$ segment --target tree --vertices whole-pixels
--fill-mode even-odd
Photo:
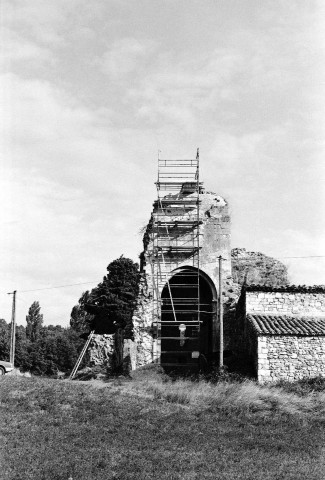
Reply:
[[[83,293],[78,302],[78,304],[73,307],[70,316],[70,327],[75,331],[80,334],[84,334],[89,332],[91,322],[93,318],[93,315],[85,311],[85,304],[90,302],[90,293],[91,292],[87,291]]]
[[[27,326],[26,329],[26,336],[31,342],[35,342],[39,337],[43,322],[43,316],[40,312],[40,306],[38,301],[34,301],[30,308],[26,317]]]
[[[10,343],[11,327],[4,319],[0,319],[0,359],[9,361],[10,349]]]
[[[127,258],[122,256],[109,264],[107,268],[108,273],[97,287],[92,290],[89,298],[89,302],[85,304],[85,310],[95,315],[90,323],[91,329],[100,334],[113,333],[119,328],[123,329],[126,338],[133,338],[133,332],[132,317],[136,304],[139,288],[139,268],[138,264]]]
[[[132,317],[136,305],[139,289],[139,268],[138,264],[127,258],[122,256],[109,264],[107,268],[107,274],[99,285],[91,291],[89,302],[84,305],[85,310],[94,316],[90,322],[90,330],[94,330],[97,334],[114,334],[114,349],[111,370],[115,373],[121,373],[123,369],[123,348],[124,338],[133,338],[133,330]]]

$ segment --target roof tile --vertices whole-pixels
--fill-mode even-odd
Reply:
[[[276,315],[247,314],[247,319],[258,335],[284,335],[307,336],[325,336],[325,317],[295,317]]]
[[[278,292],[301,293],[325,293],[325,285],[316,285],[312,286],[300,285],[283,285],[279,286],[267,285],[249,284],[251,285],[243,285],[243,290],[250,292]]]

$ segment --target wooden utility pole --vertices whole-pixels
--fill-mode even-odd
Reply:
[[[223,283],[222,274],[222,260],[223,260],[222,256],[219,256],[219,333],[220,337],[219,350],[219,368],[223,370],[224,358],[224,348],[223,327],[223,288],[222,281]]]
[[[15,353],[16,325],[15,313],[16,307],[16,289],[14,292],[8,294],[13,296],[12,311],[11,324],[11,334],[10,353],[10,361],[13,365],[14,366]]]

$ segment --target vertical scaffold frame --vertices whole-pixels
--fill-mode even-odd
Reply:
[[[195,159],[185,159],[175,160],[158,158],[157,199],[154,203],[147,256],[150,267],[150,282],[153,298],[153,318],[154,340],[153,357],[155,362],[167,367],[190,367],[198,364],[200,345],[200,237],[200,198],[199,149]],[[162,342],[166,345],[168,340],[168,347],[166,351],[162,350]],[[171,280],[177,273],[177,281]],[[183,292],[182,298],[177,292]],[[191,290],[191,294],[184,293]]]

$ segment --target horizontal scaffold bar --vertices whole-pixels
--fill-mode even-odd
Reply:
[[[169,363],[161,362],[159,365],[162,367],[167,367],[188,368],[193,367],[191,368],[198,366],[198,363],[196,362],[178,363]]]
[[[210,304],[208,303],[202,303],[198,300],[200,299],[192,299],[188,301],[184,300],[169,299],[163,298],[162,301],[162,305],[164,306],[168,306],[172,304],[172,303],[175,305],[187,305],[185,306],[193,305],[210,306]]]
[[[173,354],[184,355],[184,356],[188,355],[192,353],[192,350],[166,350],[159,352],[162,354]]]
[[[181,187],[182,187],[185,182],[186,185],[186,183],[191,184],[191,186],[194,190],[194,186],[195,187],[203,186],[203,182],[198,182],[194,179],[191,179],[191,181],[186,181],[190,179],[176,179],[179,181],[174,181],[168,180],[168,178],[162,178],[158,181],[154,183],[159,187],[160,186],[173,185],[177,185]],[[174,178],[175,177],[171,177],[169,178]]]
[[[172,228],[183,227],[191,227],[200,225],[204,222],[200,221],[194,220],[180,220],[174,219],[176,220],[157,220],[154,225],[154,226],[164,228],[168,227]]]
[[[178,278],[185,278],[183,277],[190,278],[197,278],[199,277],[199,273],[197,272],[191,273],[168,271],[163,271],[159,270],[159,272],[163,275],[169,275],[173,276],[177,275]]]
[[[175,178],[175,179],[184,177],[188,177],[192,179],[194,180],[192,181],[197,181],[196,174],[196,170],[194,169],[188,168],[182,170],[184,171],[175,170],[171,170],[171,171],[167,168],[172,166],[170,165],[165,168],[159,172],[159,180],[162,178]]]
[[[171,367],[184,368],[188,368],[199,365],[198,364],[197,360],[196,362],[189,362],[181,364],[182,363],[168,363],[162,362],[159,364],[163,367]]]
[[[173,288],[198,288],[199,284],[195,285],[194,284],[190,285],[186,284],[170,284],[170,287]],[[167,282],[163,283],[164,284]]]
[[[169,220],[175,217],[181,217],[185,215],[185,214],[193,216],[191,217],[197,216],[197,214],[194,205],[190,205],[181,207],[180,206],[170,207],[170,210],[164,209],[158,209],[157,211],[153,212],[153,220],[157,222],[160,221],[164,222],[167,221],[172,221],[174,220]]]
[[[198,196],[194,197],[184,198],[182,199],[168,198],[165,197],[155,201],[153,205],[155,206],[157,204],[162,204],[163,206],[168,205],[192,205],[192,204],[196,205],[201,202]]]
[[[180,323],[184,323],[185,325],[190,324],[193,326],[193,324],[199,324],[204,322],[200,320],[189,320],[185,321],[177,320],[156,320],[151,323],[153,324],[168,324],[177,326],[179,322]]]
[[[202,247],[195,246],[189,245],[191,246],[177,245],[160,245],[155,249],[158,250],[158,253],[162,251],[162,250],[166,251],[167,250],[171,252],[174,251],[183,251],[185,252],[196,251],[202,248]]]
[[[194,314],[201,313],[210,314],[214,313],[212,311],[208,311],[193,309],[183,310],[175,309],[175,313],[178,315],[179,314],[183,315],[190,314]],[[164,309],[163,308],[162,313],[173,313],[173,310],[171,309]]]
[[[158,231],[163,230],[167,228],[169,228],[174,232],[179,229],[182,231],[187,229],[191,229],[197,227],[203,223],[195,220],[172,220],[168,221],[158,220],[158,221],[154,223],[152,230],[156,228]]]
[[[163,339],[174,340],[180,340],[180,336],[166,337],[168,336],[157,336],[158,341],[159,340]],[[197,341],[199,337],[198,336],[196,337],[182,337],[182,341],[183,340]]]
[[[199,161],[197,158],[158,158],[158,163],[167,162],[192,162],[198,165]]]
[[[194,185],[194,182],[189,182],[184,179],[184,181],[173,182],[171,181],[163,181],[155,182],[155,183],[157,187],[158,188],[162,190],[180,190],[182,187],[184,183],[193,183]],[[198,189],[203,186],[203,183],[200,183],[196,186],[195,184],[191,189],[195,190]]]

